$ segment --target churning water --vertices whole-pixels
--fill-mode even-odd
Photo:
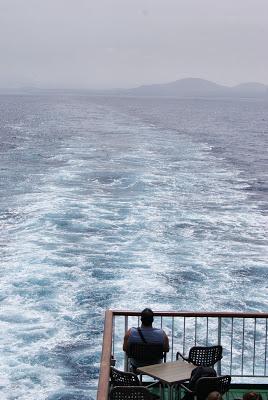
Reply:
[[[95,398],[91,387],[96,383],[101,346],[104,310],[108,308],[139,309],[148,306],[160,310],[212,310],[267,311],[268,302],[266,229],[267,225],[267,156],[264,149],[268,130],[268,102],[253,100],[193,100],[151,99],[73,96],[2,96],[0,105],[1,171],[0,223],[1,277],[0,308],[0,399],[81,400]]]

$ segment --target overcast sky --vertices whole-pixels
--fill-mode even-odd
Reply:
[[[37,86],[46,87],[95,88],[130,87],[146,84],[167,82],[187,77],[198,77],[229,85],[250,81],[256,81],[268,84],[268,0],[0,0],[0,87]]]

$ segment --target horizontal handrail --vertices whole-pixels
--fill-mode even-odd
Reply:
[[[154,316],[170,317],[174,316],[179,317],[218,317],[225,318],[223,317],[234,318],[268,318],[268,313],[258,312],[203,312],[183,311],[179,312],[173,311],[154,311]],[[118,310],[111,310],[113,315],[122,316],[140,316],[142,312],[138,311]]]

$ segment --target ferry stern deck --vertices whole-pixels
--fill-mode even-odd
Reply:
[[[268,400],[268,313],[214,312],[179,312],[155,311],[154,326],[163,328],[168,335],[170,343],[170,350],[167,354],[167,362],[175,360],[177,351],[187,355],[190,348],[194,346],[202,346],[221,345],[223,349],[223,358],[215,366],[218,375],[231,375],[231,388],[223,397],[228,400],[241,399],[244,393],[248,391],[256,391],[262,394],[263,400]],[[116,368],[124,371],[128,371],[128,362],[126,354],[122,351],[122,343],[125,332],[132,326],[140,326],[140,312],[127,310],[107,310],[105,314],[101,361],[97,395],[97,400],[108,400],[110,389],[110,367],[115,364]]]

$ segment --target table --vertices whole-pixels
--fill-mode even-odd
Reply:
[[[192,370],[197,366],[190,363],[180,360],[177,361],[169,362],[158,364],[151,365],[137,368],[137,372],[146,375],[150,376],[158,380],[159,382],[168,386],[168,399],[171,400],[173,391],[173,385],[184,382],[190,379]]]

